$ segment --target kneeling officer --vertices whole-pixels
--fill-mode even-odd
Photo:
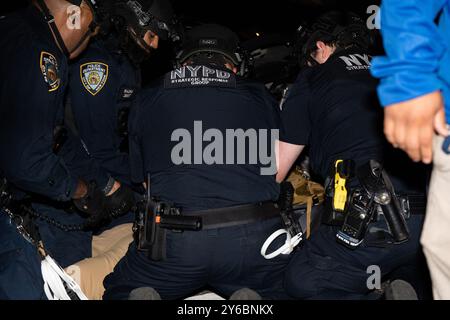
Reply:
[[[275,180],[275,171],[264,176],[262,163],[247,160],[257,153],[251,144],[241,148],[221,150],[225,142],[225,135],[240,130],[250,136],[252,132],[270,132],[278,128],[278,113],[277,104],[261,84],[252,83],[236,75],[238,67],[242,66],[238,48],[238,37],[227,28],[215,25],[204,25],[192,29],[187,35],[183,49],[178,56],[179,67],[165,75],[156,86],[142,90],[137,108],[132,109],[130,117],[130,151],[132,178],[139,183],[147,182],[148,192],[153,199],[158,198],[167,207],[163,210],[172,214],[173,229],[177,229],[177,221],[194,223],[183,227],[198,230],[173,231],[169,229],[158,239],[166,248],[159,248],[161,254],[152,254],[149,260],[148,254],[139,250],[141,243],[133,244],[126,255],[104,282],[106,290],[104,299],[125,299],[134,288],[141,287],[152,287],[158,291],[163,299],[177,299],[185,297],[206,286],[210,286],[214,291],[227,297],[239,288],[248,287],[257,291],[264,298],[276,298],[282,295],[281,276],[289,256],[280,256],[269,262],[260,255],[260,249],[267,237],[282,226],[280,216],[272,201],[278,198],[279,188]],[[270,133],[259,140],[259,149],[271,150]],[[203,145],[198,139],[199,135],[204,142],[214,142]],[[246,136],[243,140],[253,140]]]

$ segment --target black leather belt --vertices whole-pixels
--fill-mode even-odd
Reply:
[[[183,212],[183,215],[200,217],[202,222],[202,230],[214,229],[235,226],[261,221],[270,219],[276,217],[280,217],[280,211],[276,205],[272,202],[264,202],[257,204],[251,204],[229,207],[196,211]]]

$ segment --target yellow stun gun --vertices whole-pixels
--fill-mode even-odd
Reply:
[[[335,174],[334,191],[333,204],[333,208],[335,211],[344,212],[347,200],[346,177],[343,175],[341,175],[341,168],[343,167],[338,165],[344,162],[342,161],[344,160],[336,160],[335,165]]]

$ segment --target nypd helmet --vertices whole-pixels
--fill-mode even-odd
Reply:
[[[298,36],[297,40],[298,52],[301,64],[305,65],[309,62],[315,64],[310,55],[316,50],[316,41],[322,41],[329,43],[334,43],[340,48],[346,48],[354,46],[367,50],[370,44],[370,36],[363,20],[358,16],[351,12],[332,11],[320,16],[311,26],[303,25],[298,28]]]
[[[181,49],[177,55],[177,63],[180,65],[189,59],[196,56],[200,56],[204,57],[205,62],[214,62],[217,56],[221,56],[234,64],[239,69],[243,70],[244,64],[243,54],[239,46],[239,38],[236,33],[235,33],[227,27],[215,24],[206,24],[197,26],[186,32]]]

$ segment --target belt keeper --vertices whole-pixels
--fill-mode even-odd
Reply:
[[[404,215],[405,219],[409,219],[411,215],[411,212],[409,200],[407,196],[402,196],[404,197],[399,197],[399,200],[403,215]]]

